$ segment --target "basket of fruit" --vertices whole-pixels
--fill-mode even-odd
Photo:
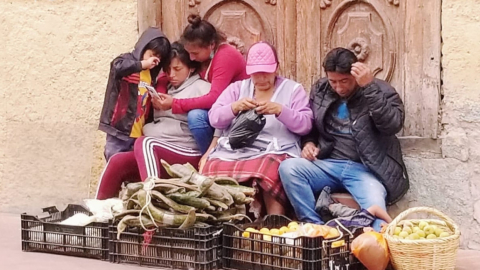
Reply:
[[[406,210],[396,217],[388,226],[384,235],[387,241],[393,266],[398,270],[408,270],[419,269],[426,270],[449,269],[455,269],[456,256],[459,245],[460,232],[458,226],[449,217],[435,209],[427,207],[417,207]],[[441,219],[404,219],[409,215],[416,213],[425,213],[435,215]]]

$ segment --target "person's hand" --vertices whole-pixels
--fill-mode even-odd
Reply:
[[[157,57],[151,56],[153,57],[147,58],[149,59],[143,60],[141,61],[142,67],[142,69],[152,69],[157,66],[160,62],[160,59]]]
[[[158,93],[158,94],[160,97],[159,104],[160,110],[167,111],[165,110],[170,110],[172,107],[173,101],[173,97],[170,95],[165,94],[161,93]]]
[[[310,142],[309,142],[305,144],[302,150],[301,156],[306,159],[312,161],[316,160],[316,156],[319,154],[320,150],[318,147],[316,147],[314,143]]]
[[[158,110],[162,110],[161,107],[161,99],[159,97],[153,96],[152,97],[152,105],[154,108],[154,109]]]
[[[262,102],[258,103],[258,107],[256,109],[257,113],[267,115],[271,114],[275,114],[277,116],[281,113],[282,109],[283,108],[281,104],[274,102],[269,102]]]
[[[236,115],[240,112],[243,111],[245,111],[256,108],[257,106],[257,105],[256,101],[250,98],[243,98],[235,102],[231,105],[234,115]]]
[[[359,62],[355,62],[357,63],[352,64],[351,73],[355,78],[357,82],[357,83],[360,87],[364,87],[374,81],[374,76],[371,70],[364,64]]]
[[[208,154],[208,150],[207,153],[205,153],[202,157],[199,162],[198,169],[199,167],[199,173],[202,173],[203,169],[204,166],[207,160]]]

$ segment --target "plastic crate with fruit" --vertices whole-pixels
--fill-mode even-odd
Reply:
[[[424,270],[451,269],[455,269],[456,257],[460,239],[460,232],[458,227],[453,220],[437,210],[426,207],[417,207],[406,210],[396,217],[388,226],[384,235],[389,247],[392,265],[398,270],[413,270],[420,269]],[[410,214],[425,213],[439,217],[441,219],[405,219]]]
[[[110,224],[110,250],[109,255],[111,263],[133,264],[144,266],[157,268],[180,269],[212,270],[220,268],[221,242],[221,226],[211,226],[193,227],[188,229],[166,228],[159,228],[152,232],[145,233],[144,229],[133,227],[129,227],[118,236],[117,222]]]
[[[64,221],[78,214],[93,215],[86,209],[80,205],[69,204],[64,211],[58,211],[55,206],[43,208],[43,212],[48,214],[44,217],[40,217],[26,214],[26,213],[21,214],[21,229],[22,251],[51,253],[74,256],[108,260],[108,244],[109,240],[108,231],[108,223],[93,222],[84,226],[79,226],[60,224]]]
[[[323,226],[308,224],[299,224],[283,216],[269,215],[261,222],[239,225],[225,223],[223,231],[223,269],[254,270],[291,270],[295,269],[306,270],[326,270],[331,269],[348,270],[365,269],[350,252],[350,245],[353,240],[354,236],[336,229]],[[302,237],[297,235],[300,228],[304,232]],[[321,234],[325,236],[315,236]]]

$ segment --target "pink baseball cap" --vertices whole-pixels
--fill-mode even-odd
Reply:
[[[263,42],[259,42],[252,45],[249,50],[247,55],[246,72],[248,76],[254,73],[260,72],[273,73],[276,71],[278,63],[274,52],[272,48],[268,43]]]

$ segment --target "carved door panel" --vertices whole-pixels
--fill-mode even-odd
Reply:
[[[164,0],[162,3],[162,26],[168,37],[174,40],[179,38],[183,30],[187,23],[186,19],[189,13],[197,13],[209,21],[226,34],[230,43],[234,45],[244,54],[252,44],[258,41],[265,40],[275,45],[279,53],[280,69],[285,76],[293,78],[295,75],[295,52],[295,29],[296,6],[295,1],[287,0],[232,0],[228,1],[216,0],[181,0],[175,1]]]
[[[396,0],[319,0],[317,5],[320,11],[319,27],[320,37],[319,56],[320,64],[328,50],[337,47],[345,47],[351,49],[357,56],[360,61],[368,65],[373,71],[376,77],[390,82],[396,89],[405,103],[406,119],[404,129],[401,135],[436,138],[437,133],[440,77],[440,0],[434,0],[414,1]],[[319,66],[322,76],[323,72]]]

